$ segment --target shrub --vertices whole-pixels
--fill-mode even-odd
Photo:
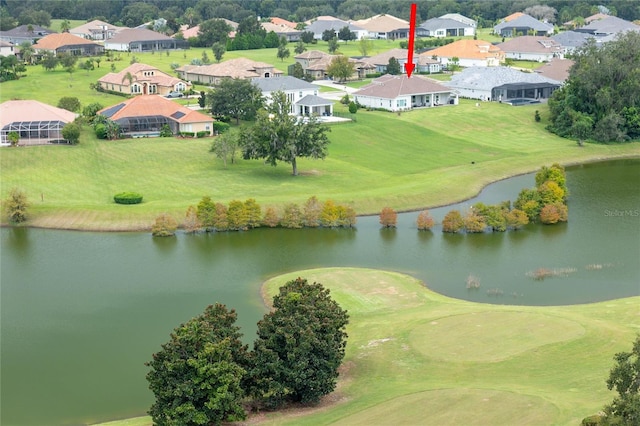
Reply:
[[[26,194],[21,190],[17,188],[13,188],[10,192],[8,197],[5,201],[6,208],[7,214],[9,221],[15,223],[19,223],[23,222],[27,220],[27,209],[29,205]]]
[[[64,125],[62,129],[62,137],[66,140],[71,144],[76,144],[79,142],[80,134],[81,130],[79,125],[74,122],[72,122]]]
[[[602,420],[603,418],[601,415],[597,414],[589,416],[583,419],[581,423],[582,426],[598,426],[603,424]]]
[[[175,219],[170,215],[165,212],[157,217],[153,226],[152,227],[152,235],[155,237],[165,237],[174,236],[177,228],[177,223]]]
[[[202,138],[209,135],[209,132],[207,131],[199,131],[196,133],[196,137],[198,138]]]
[[[180,135],[184,137],[194,137],[195,135],[195,133],[193,132],[180,132]]]
[[[62,97],[59,101],[57,105],[58,109],[59,108],[65,109],[72,112],[76,112],[80,110],[81,106],[79,99],[76,97]]]
[[[230,124],[224,122],[216,121],[213,124],[213,129],[215,133],[220,134],[224,133],[229,130],[230,126]]]
[[[107,132],[105,124],[101,123],[97,123],[94,128],[96,136],[99,139],[106,139],[107,137]]]
[[[161,129],[160,133],[160,137],[169,137],[173,136],[173,133],[169,125],[168,124],[164,124]]]
[[[114,199],[115,203],[120,204],[138,204],[142,202],[143,196],[137,193],[133,192],[122,192],[114,195]]]
[[[355,114],[356,113],[358,109],[358,105],[354,102],[352,100],[349,104],[348,109],[349,107],[349,111],[351,114]]]
[[[534,118],[536,122],[540,122],[541,121],[541,117],[539,112],[540,111],[536,110],[534,116]]]

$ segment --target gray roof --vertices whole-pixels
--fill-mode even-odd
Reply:
[[[579,47],[585,44],[589,38],[593,38],[593,35],[587,33],[583,33],[574,31],[565,31],[549,37],[554,40],[564,47],[572,47],[574,48]]]
[[[553,30],[553,25],[541,22],[532,17],[525,14],[517,18],[506,22],[502,22],[494,27],[494,32],[499,32],[503,29],[508,28],[530,28],[536,31],[546,31]]]
[[[544,77],[537,73],[531,73],[519,71],[508,67],[470,67],[465,69],[461,72],[452,76],[451,80],[442,84],[455,89],[466,89],[489,90],[506,84],[523,83],[547,83],[560,85],[561,82]]]
[[[131,29],[127,28],[118,33],[114,37],[106,42],[111,44],[122,43],[128,43],[140,41],[172,40],[172,38],[163,34],[144,28],[135,28]]]
[[[256,78],[251,81],[263,92],[271,92],[281,90],[281,91],[290,90],[317,90],[317,86],[300,79],[290,76],[280,76],[282,77],[260,78]]]
[[[472,26],[453,19],[433,18],[426,21],[418,26],[427,30],[434,31],[440,29],[447,28],[472,28]]]
[[[41,27],[37,25],[31,25],[33,31],[28,31],[29,25],[22,25],[17,27],[10,30],[0,32],[4,36],[18,37],[31,38],[39,38],[47,35],[56,33],[56,31]]]
[[[322,106],[331,105],[334,103],[331,101],[315,95],[307,95],[295,103],[296,105],[307,106]]]
[[[599,20],[594,21],[587,25],[576,29],[577,32],[583,32],[592,34],[603,35],[617,34],[617,33],[631,30],[636,31],[640,31],[640,26],[633,23],[614,16],[609,16],[609,17]]]
[[[351,31],[358,31],[364,30],[363,28],[338,19],[335,20],[317,20],[305,28],[305,31],[310,31],[316,34],[320,34],[329,29],[336,31],[338,31],[347,25]]]

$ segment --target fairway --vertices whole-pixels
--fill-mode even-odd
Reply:
[[[352,268],[330,268],[298,271],[269,279],[262,288],[266,304],[285,282],[299,277],[321,283],[331,290],[331,295],[350,315],[347,349],[336,391],[325,398],[319,406],[265,413],[248,420],[247,424],[282,425],[479,425],[576,425],[585,417],[596,413],[613,399],[614,393],[607,390],[606,382],[615,352],[628,351],[637,332],[640,297],[636,297],[585,305],[534,307],[480,304],[448,298],[430,291],[423,283],[409,276],[389,271]],[[150,424],[150,417],[131,420],[138,426]],[[108,426],[124,426],[130,423],[119,421]]]

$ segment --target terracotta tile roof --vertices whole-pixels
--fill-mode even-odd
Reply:
[[[520,17],[525,15],[524,13],[520,12],[516,12],[502,19],[502,21],[507,22],[508,22],[515,19],[520,18]]]
[[[91,45],[100,46],[99,44],[81,37],[68,33],[58,33],[56,34],[50,34],[40,39],[33,47],[36,50],[40,49],[49,50],[55,50],[61,47],[71,45]]]
[[[310,50],[302,53],[293,57],[296,59],[318,59],[322,58],[326,56],[330,56],[329,54],[321,51],[315,50]]]
[[[265,31],[269,32],[272,31],[276,33],[276,34],[297,33],[301,33],[301,31],[295,29],[283,24],[276,24],[269,22],[265,22],[260,24]]]
[[[371,32],[390,32],[397,29],[409,28],[409,22],[393,16],[385,14],[380,14],[369,18],[352,22],[355,24]]]
[[[482,40],[464,39],[454,42],[420,54],[422,56],[426,56],[431,57],[435,55],[439,58],[443,57],[448,58],[455,57],[469,59],[478,59],[498,57],[504,57],[504,53],[501,49],[486,41]]]
[[[140,95],[117,104],[98,111],[98,114],[104,115],[115,121],[124,118],[137,117],[160,116],[167,117],[177,122],[182,123],[213,122],[214,119],[200,112],[192,110],[173,101],[165,98],[159,95]]]
[[[178,71],[215,77],[250,78],[261,77],[255,70],[262,68],[269,68],[273,69],[272,74],[274,76],[284,74],[276,69],[270,64],[255,61],[245,58],[236,58],[216,64],[198,66],[192,65],[188,65],[178,68]]]
[[[276,17],[270,17],[270,22],[276,25],[283,25],[293,29],[295,29],[297,25],[297,23],[292,22],[282,18]]]
[[[389,58],[393,57],[397,60],[408,59],[408,49],[395,48],[371,57],[365,59],[367,62],[378,65],[387,65],[389,62]]]
[[[185,40],[187,40],[190,38],[194,37],[198,37],[199,29],[200,29],[199,24],[195,26],[190,28],[185,29],[181,31]]]
[[[562,46],[558,42],[551,38],[542,36],[520,36],[496,45],[498,47],[504,52],[537,53],[560,53],[562,50]]]
[[[73,122],[76,118],[76,114],[67,110],[59,108],[33,100],[10,100],[0,104],[0,129],[6,125],[15,122],[48,121],[61,121],[65,123]]]
[[[355,95],[377,97],[387,99],[394,99],[402,95],[407,95],[433,93],[451,92],[451,89],[440,84],[417,76],[409,78],[405,75],[392,76],[387,74],[377,79],[373,80],[371,84],[365,86],[352,94]]]
[[[140,63],[135,63],[117,73],[109,73],[99,79],[98,81],[104,83],[115,84],[122,85],[126,87],[130,85],[128,80],[125,77],[128,72],[135,77],[133,82],[146,82],[160,86],[173,88],[177,83],[182,82],[187,86],[191,84],[178,78],[165,73],[152,66]],[[154,75],[144,75],[144,71],[152,71]]]
[[[575,62],[569,59],[564,59],[554,58],[549,62],[534,70],[538,74],[556,81],[563,82],[567,80],[569,76],[569,70],[574,63]]]

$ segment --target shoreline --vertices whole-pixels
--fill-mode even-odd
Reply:
[[[3,220],[0,224],[0,228],[20,228],[47,229],[63,231],[90,232],[151,232],[151,226],[140,226],[131,222],[124,222],[113,227],[104,227],[98,226],[94,228],[85,228],[65,226],[48,226],[28,224],[23,224],[13,225],[7,222]],[[406,213],[419,212],[425,210],[440,208],[464,202],[476,197],[487,187],[495,183],[519,176],[533,173],[541,166],[537,166],[528,171],[518,171],[489,182],[484,185],[472,195],[455,200],[450,200],[444,203],[439,203],[434,205],[412,209],[397,210],[397,213]],[[569,161],[561,164],[564,168],[575,166],[602,162],[607,161],[640,159],[640,154],[624,154],[618,155],[614,154],[607,156],[587,159],[582,161]],[[371,217],[376,216],[380,213],[373,213],[369,214],[360,214],[355,217]],[[180,225],[179,230],[184,229]]]

